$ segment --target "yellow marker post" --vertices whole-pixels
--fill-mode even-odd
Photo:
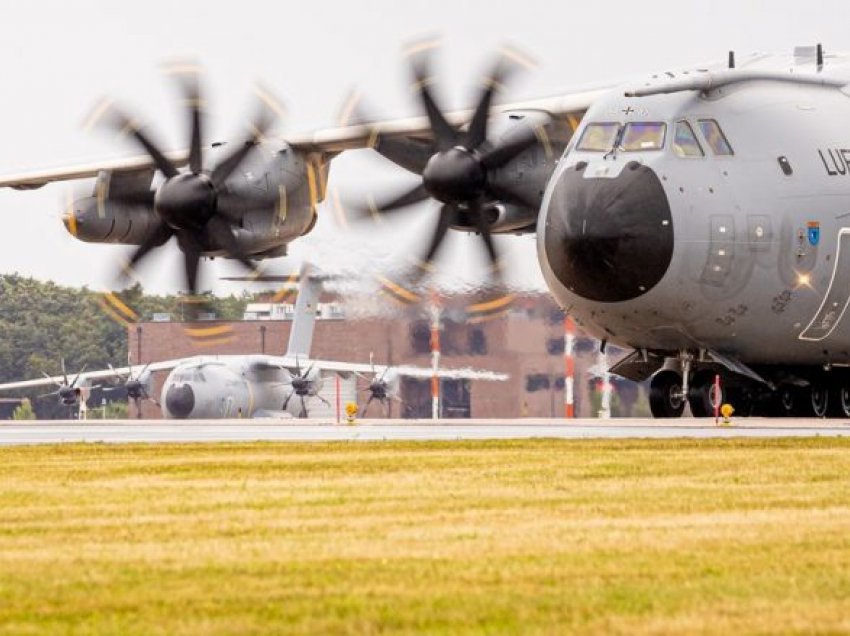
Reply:
[[[347,402],[345,406],[346,420],[349,425],[352,425],[356,423],[356,416],[359,410],[357,404],[354,402]]]
[[[731,424],[731,417],[735,411],[734,407],[730,403],[725,403],[720,407],[720,411],[722,418],[722,425],[727,426]]]

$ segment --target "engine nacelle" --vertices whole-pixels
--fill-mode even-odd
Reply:
[[[537,210],[532,210],[519,206],[507,204],[498,204],[492,207],[495,217],[490,226],[493,233],[526,233],[535,231],[537,220]]]
[[[153,230],[157,222],[155,212],[141,207],[137,207],[106,200],[100,200],[95,195],[75,200],[70,208],[61,216],[66,229],[74,236],[83,241],[101,243],[117,243],[133,245],[140,245]]]

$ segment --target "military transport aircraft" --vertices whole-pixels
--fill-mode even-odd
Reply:
[[[162,387],[159,404],[164,417],[180,419],[208,419],[244,417],[308,416],[308,402],[313,399],[325,401],[320,394],[324,381],[323,372],[358,376],[368,381],[366,407],[374,400],[382,402],[396,393],[400,377],[432,378],[435,374],[440,378],[494,381],[505,381],[508,375],[483,370],[442,368],[436,371],[428,368],[399,365],[391,366],[310,359],[310,354],[322,277],[310,275],[311,267],[305,266],[301,272],[299,289],[287,352],[284,356],[260,355],[224,355],[196,356],[132,366],[79,373],[69,385],[67,374],[51,377],[0,384],[0,391],[57,385],[66,405],[76,405],[81,398],[79,387],[121,379],[138,409],[141,399],[149,399],[153,371],[170,371]]]
[[[477,232],[494,264],[498,262],[491,234],[537,232],[538,259],[551,294],[589,333],[634,350],[611,371],[634,380],[651,379],[651,406],[654,416],[679,417],[687,402],[698,417],[711,411],[713,378],[718,375],[739,413],[765,408],[780,414],[850,416],[850,322],[843,320],[850,298],[850,54],[825,53],[821,46],[798,47],[790,54],[757,54],[685,70],[667,70],[626,83],[570,92],[557,97],[495,106],[492,96],[509,74],[499,59],[475,110],[442,114],[435,99],[424,45],[412,52],[415,86],[427,116],[401,120],[362,122],[276,143],[266,166],[252,166],[253,179],[265,174],[270,198],[282,174],[292,175],[285,192],[307,192],[307,220],[325,188],[320,169],[339,151],[369,147],[422,178],[415,188],[370,207],[373,214],[390,213],[430,197],[439,203],[434,233],[421,258],[427,264],[435,257],[448,229]],[[166,177],[150,206],[132,209],[138,223],[152,223],[132,238],[146,248],[174,232],[203,237],[206,249],[218,249],[220,230],[201,227],[216,197],[248,181],[235,170],[204,172],[195,150],[191,176],[183,175],[156,153],[149,159],[0,178],[0,186],[37,187],[51,181],[98,176],[103,193],[77,205],[68,219],[78,220],[77,228],[102,228],[94,240],[124,240],[132,211],[111,204],[108,177],[147,182],[156,165]],[[250,211],[231,213],[228,229],[236,239],[256,231],[267,237],[277,216],[269,209],[298,207],[279,195],[259,216]],[[310,227],[306,219],[293,235]]]

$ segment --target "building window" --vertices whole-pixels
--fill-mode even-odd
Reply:
[[[410,326],[410,341],[411,349],[414,354],[425,354],[430,353],[431,348],[430,343],[430,325],[425,321],[417,321]]]
[[[470,355],[487,355],[488,352],[486,335],[483,329],[478,327],[474,327],[469,331],[468,338],[468,350]]]
[[[553,355],[560,355],[564,354],[565,348],[565,343],[563,338],[549,338],[546,343],[546,349],[548,354]]]
[[[554,309],[549,312],[548,317],[548,324],[553,325],[561,324],[565,321],[565,316],[564,312],[559,309]]]
[[[526,377],[526,392],[534,392],[542,390],[548,390],[550,387],[550,377],[546,374],[531,374]]]

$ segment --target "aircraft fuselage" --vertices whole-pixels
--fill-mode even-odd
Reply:
[[[850,244],[842,229],[850,227],[850,97],[838,89],[752,81],[704,95],[695,91],[629,98],[617,89],[591,107],[549,183],[538,225],[539,256],[547,283],[560,304],[597,337],[634,348],[667,351],[707,348],[733,356],[748,364],[833,364],[850,362],[850,322],[841,319],[850,294]],[[589,124],[609,122],[619,124],[664,124],[663,147],[650,150],[582,151],[580,138]],[[703,153],[685,157],[676,145],[677,123],[686,121]],[[713,130],[701,122],[717,122],[733,153],[717,154],[706,134]],[[819,311],[831,285],[828,306]]]

